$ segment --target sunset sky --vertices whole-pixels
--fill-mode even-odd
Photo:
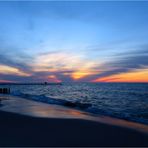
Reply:
[[[131,2],[127,1],[121,2],[103,2],[99,1],[89,2],[79,1],[71,2],[65,1],[49,2],[51,1],[37,2],[34,1],[30,2],[1,2],[0,3],[0,82],[70,82],[141,82],[148,82],[148,2],[145,1],[141,2]]]

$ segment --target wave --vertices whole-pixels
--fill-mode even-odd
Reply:
[[[59,99],[48,97],[44,95],[35,95],[27,94],[20,92],[14,92],[12,95],[18,96],[26,99],[31,99],[37,101],[46,103],[50,104],[61,105],[72,108],[82,109],[86,109],[92,106],[92,104],[86,103],[82,103],[77,101],[73,102],[74,101],[69,101],[61,99]]]
[[[140,118],[137,114],[137,117],[136,117],[131,114],[124,112],[125,113],[120,113],[115,111],[107,110],[93,106],[93,104],[88,103],[84,103],[76,101],[72,101],[60,99],[48,97],[44,95],[36,95],[28,94],[20,92],[14,92],[10,95],[16,96],[20,96],[19,97],[23,98],[40,102],[51,104],[63,106],[71,108],[73,108],[84,111],[90,113],[95,116],[98,115],[103,115],[107,116],[114,117],[118,118],[132,121],[136,122],[145,123],[143,124],[148,124],[148,120],[147,118],[143,118],[142,114]]]

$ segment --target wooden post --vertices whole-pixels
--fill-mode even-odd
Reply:
[[[10,88],[0,88],[0,94],[10,94]]]

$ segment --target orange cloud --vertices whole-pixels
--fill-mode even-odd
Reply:
[[[9,66],[4,65],[0,65],[0,73],[3,74],[14,74],[20,76],[30,76],[30,74],[24,72],[16,68]]]
[[[101,78],[96,79],[91,82],[148,82],[148,69],[139,69],[141,70],[136,70],[131,72],[123,73],[118,74],[114,75]]]
[[[48,79],[48,82],[53,82],[60,83],[62,81],[60,80],[54,75],[49,75],[47,79]]]
[[[88,71],[84,71],[78,70],[80,71],[77,71],[71,74],[72,79],[77,80],[78,80],[85,77],[96,74],[96,72]]]

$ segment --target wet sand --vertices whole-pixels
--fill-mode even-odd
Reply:
[[[136,147],[148,146],[148,133],[147,131],[148,127],[133,123],[114,119],[110,120],[110,118],[101,118],[95,121],[92,117],[82,112],[65,108],[56,107],[56,106],[52,107],[52,106],[37,102],[14,98],[9,98],[1,101],[0,114],[0,146],[132,146]],[[136,130],[136,126],[138,128],[144,130]],[[28,109],[24,109],[27,107],[28,105]],[[17,105],[20,104],[20,106]]]

